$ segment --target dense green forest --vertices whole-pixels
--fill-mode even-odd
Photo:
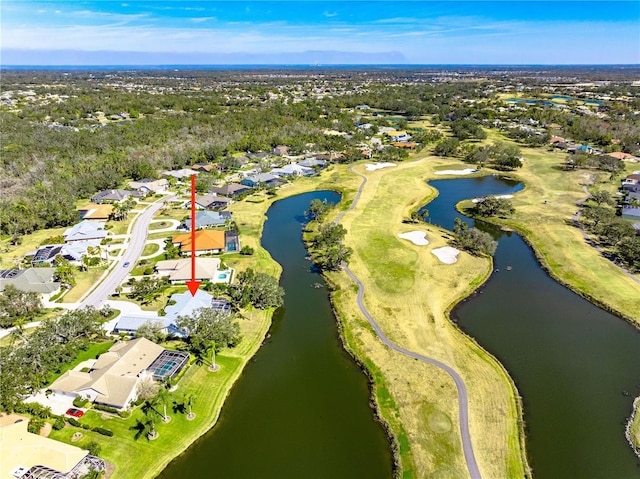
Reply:
[[[638,152],[640,137],[639,99],[627,78],[615,85],[591,87],[589,93],[624,99],[606,102],[599,109],[607,118],[584,114],[571,108],[559,110],[546,105],[528,105],[524,108],[505,108],[502,93],[511,91],[514,83],[534,96],[542,93],[553,77],[532,78],[527,73],[460,70],[444,76],[434,71],[409,70],[373,71],[356,70],[290,71],[139,71],[61,72],[4,71],[2,77],[3,102],[0,111],[0,142],[2,146],[0,182],[0,232],[16,238],[37,229],[68,225],[78,220],[76,201],[103,189],[119,187],[125,179],[155,178],[162,169],[181,168],[201,161],[234,166],[228,159],[238,153],[268,151],[276,145],[287,145],[291,154],[310,152],[345,152],[340,161],[360,159],[359,150],[381,126],[406,127],[409,120],[428,119],[432,129],[414,129],[409,133],[421,146],[438,141],[436,153],[448,156],[463,153],[470,159],[489,154],[496,165],[498,146],[492,150],[462,150],[450,139],[441,140],[443,131],[462,142],[486,138],[484,128],[500,126],[508,135],[524,144],[543,144],[550,136],[548,125],[554,125],[556,132],[610,151]],[[375,153],[383,160],[401,160],[407,154],[391,147]],[[539,132],[518,128],[524,123],[538,126]],[[374,125],[369,129],[358,128],[362,120]],[[595,73],[588,70],[580,72],[584,79]],[[342,132],[342,136],[324,134],[328,130]],[[517,152],[508,152],[511,163]]]

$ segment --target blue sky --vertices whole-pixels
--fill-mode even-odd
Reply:
[[[527,64],[640,63],[640,2],[554,1],[477,1],[473,2],[439,1],[340,1],[336,2],[284,1],[279,2],[134,0],[110,1],[56,1],[2,0],[0,4],[2,64],[52,64],[299,63]]]

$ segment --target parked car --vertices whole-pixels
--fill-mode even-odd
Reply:
[[[76,408],[71,408],[67,410],[65,414],[74,417],[79,418],[83,416],[84,414],[85,413],[81,410]]]

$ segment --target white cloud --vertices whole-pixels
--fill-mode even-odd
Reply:
[[[218,17],[212,16],[208,17],[196,17],[189,19],[194,23],[201,23],[211,21],[216,21]]]

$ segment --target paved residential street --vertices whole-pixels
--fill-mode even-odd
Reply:
[[[149,225],[155,213],[163,207],[165,201],[170,200],[175,196],[169,196],[153,204],[140,215],[135,222],[131,233],[129,242],[123,245],[124,253],[122,257],[117,262],[109,274],[102,282],[82,303],[81,307],[90,306],[100,308],[105,302],[115,291],[116,287],[122,283],[133,268],[140,257],[144,248],[147,238]],[[125,267],[126,262],[130,263]]]

